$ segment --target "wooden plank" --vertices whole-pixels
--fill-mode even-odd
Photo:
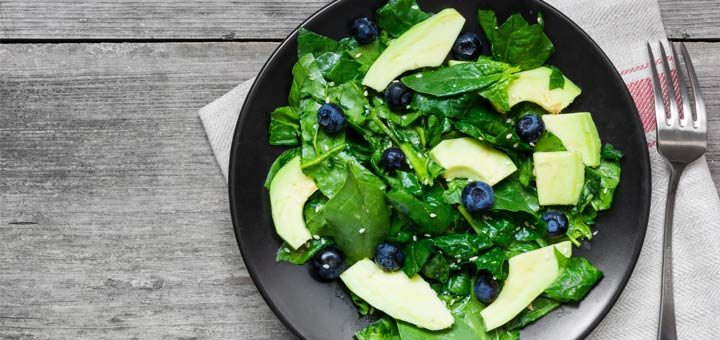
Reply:
[[[282,339],[291,337],[268,309],[249,278],[234,241],[229,214],[226,187],[205,138],[196,110],[256,73],[276,43],[229,43],[222,43],[1,45],[0,53],[0,89],[0,267],[0,338],[100,339],[105,338],[196,338]],[[720,180],[720,77],[715,71],[720,65],[720,44],[696,43],[688,44],[701,77],[711,116],[710,164],[716,183]]]
[[[242,1],[216,0],[199,2],[190,0],[110,1],[81,1],[73,0],[39,1],[7,0],[0,2],[0,39],[50,39],[63,40],[98,39],[282,39],[303,20],[329,2],[328,0],[260,0]],[[720,39],[720,8],[715,0],[659,0],[668,34],[672,38]]]

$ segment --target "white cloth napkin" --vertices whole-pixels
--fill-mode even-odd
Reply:
[[[613,309],[591,335],[590,339],[654,339],[659,310],[661,248],[665,200],[669,173],[665,163],[655,149],[654,112],[645,45],[646,41],[667,41],[656,0],[545,0],[567,15],[587,32],[601,47],[610,58],[623,77],[638,107],[650,147],[652,174],[652,205],[645,243],[633,275]],[[717,314],[720,309],[720,236],[720,202],[704,157],[687,168],[680,183],[675,211],[674,255],[676,316],[678,324],[678,334],[681,339],[720,339],[720,318]],[[229,155],[235,124],[246,95],[254,79],[250,79],[200,110],[199,114],[223,174],[227,179]]]

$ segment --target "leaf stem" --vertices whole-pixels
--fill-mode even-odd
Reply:
[[[310,167],[314,166],[320,163],[329,157],[333,154],[342,150],[348,145],[344,143],[334,147],[321,155],[307,162],[301,164],[301,169],[306,169]]]

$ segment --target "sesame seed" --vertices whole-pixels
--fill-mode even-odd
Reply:
[[[411,7],[411,8],[416,10],[420,8],[419,7],[418,5],[414,5],[412,6]]]
[[[528,144],[533,147],[535,147],[535,143],[531,142]]]
[[[417,241],[418,237],[417,239],[417,235],[413,235],[413,241]]]
[[[409,109],[412,107],[409,105],[410,104],[406,105],[406,107],[404,108]]]
[[[283,248],[283,252],[289,253],[291,251],[287,248]]]
[[[608,188],[604,188],[603,193],[603,194],[607,194],[608,190]]]
[[[366,231],[366,228],[361,228],[360,230],[359,228],[359,233],[362,234]]]
[[[330,267],[329,264],[324,264],[323,263],[322,268],[327,269],[331,268]]]
[[[328,96],[325,100],[325,103],[330,103],[330,99]]]
[[[478,140],[482,141],[483,140],[485,139],[481,136],[477,138],[479,139]]]
[[[429,214],[430,218],[435,218],[438,216],[434,213],[431,213]]]
[[[427,234],[422,235],[425,237],[431,237],[431,235],[426,233]]]
[[[321,237],[317,235],[313,235],[313,238],[317,240],[321,239],[319,238]]]
[[[524,223],[524,226],[529,227],[530,226],[528,222],[526,220]]]
[[[323,149],[324,151],[328,151],[329,149],[330,148],[326,145],[323,145]]]
[[[519,147],[518,146],[518,143],[514,143],[513,146],[515,148]]]
[[[359,54],[355,54],[357,55],[354,57],[359,58],[362,56],[362,53],[357,53]]]
[[[473,256],[467,260],[471,261],[476,261],[478,258],[478,256]]]
[[[369,94],[367,90],[364,91],[364,96],[368,96],[368,94]]]
[[[456,263],[460,263],[461,261],[460,257],[459,259],[458,257],[455,261]]]
[[[402,115],[401,118],[403,120],[407,119],[407,115]]]
[[[414,77],[418,78],[422,78],[423,76],[423,75],[419,73],[420,74],[418,74]]]
[[[316,213],[320,211],[321,207],[322,206],[317,205],[319,206],[316,206],[314,210],[315,210]]]
[[[598,234],[598,230],[594,230],[596,231],[593,231],[592,235],[593,233],[593,237],[594,236]]]
[[[506,139],[511,139],[512,137],[512,133],[511,135],[510,133],[506,135]]]
[[[508,124],[512,122],[512,119],[508,118],[506,121],[507,124],[508,122]]]
[[[333,86],[335,86],[335,82],[331,81],[327,84],[332,87]]]

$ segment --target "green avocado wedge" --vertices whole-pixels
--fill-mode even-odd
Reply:
[[[456,9],[448,8],[413,26],[409,30],[393,41],[371,66],[361,83],[381,93],[396,77],[407,71],[423,67],[433,67],[440,66],[444,61],[462,28],[466,20]]]
[[[565,257],[571,257],[572,247],[570,241],[565,241],[560,243],[548,246],[509,258],[509,273],[501,291],[495,301],[480,312],[486,327],[488,331],[501,326],[511,320],[523,310],[557,279],[560,273],[556,250]]]
[[[494,185],[513,173],[518,169],[507,154],[484,144],[472,138],[466,137],[462,138],[443,140],[429,152],[432,159],[447,170],[442,174],[448,181],[457,178],[466,178],[472,180],[476,180],[485,182],[490,185]]]
[[[565,76],[563,86],[558,88],[550,89],[551,78],[553,71],[550,67],[541,67],[516,73],[516,79],[511,82],[508,88],[508,103],[510,107],[521,102],[531,102],[540,106],[551,113],[557,114],[573,102],[575,98],[581,94],[581,89],[569,79]]]
[[[573,205],[577,204],[581,194],[585,178],[585,171],[580,154],[572,151],[557,151],[555,152],[535,152],[533,156],[534,170],[535,172],[539,204],[544,206],[553,205]]]
[[[294,157],[279,170],[271,182],[269,191],[273,221],[278,235],[294,249],[297,249],[313,237],[310,233],[307,228],[304,220],[303,211],[305,203],[310,196],[318,189],[314,181],[310,178],[304,175],[301,169],[299,157]]]
[[[590,113],[588,112],[582,112],[578,113],[568,113],[556,115],[543,115],[542,117],[546,130],[550,132],[560,139],[567,150],[578,152],[582,157],[583,162],[586,166],[595,167],[600,165],[601,157],[601,142],[598,131]]]

